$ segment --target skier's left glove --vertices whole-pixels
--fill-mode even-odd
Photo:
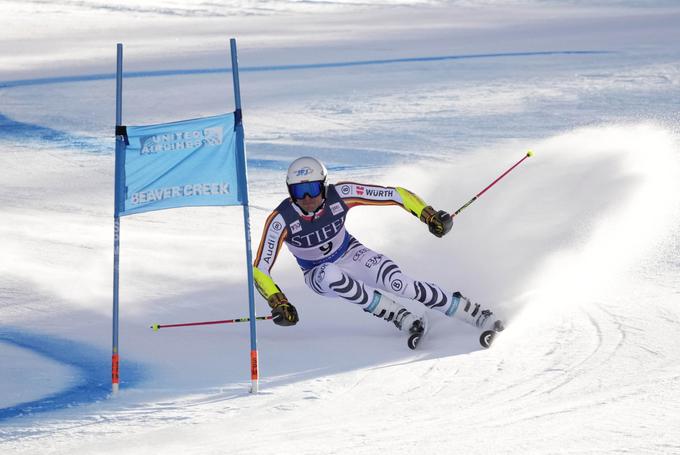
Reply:
[[[436,211],[432,206],[427,206],[421,210],[420,220],[427,224],[430,232],[437,237],[442,237],[450,231],[452,227],[452,219],[450,214],[444,210]]]
[[[271,308],[272,308],[271,313],[273,317],[273,322],[278,325],[283,326],[291,326],[296,324],[299,320],[297,312],[294,306],[288,302],[287,298],[282,292],[278,292],[269,297],[268,302]]]

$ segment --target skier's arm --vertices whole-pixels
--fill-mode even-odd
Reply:
[[[340,182],[334,186],[349,208],[361,205],[399,205],[428,225],[429,231],[440,238],[451,230],[452,224],[451,216],[445,210],[436,211],[432,206],[428,205],[416,194],[402,187],[386,187],[348,182]]]
[[[269,301],[270,297],[271,297],[277,293],[281,293],[281,290],[271,277],[271,276],[265,273],[256,266],[253,266],[253,275],[256,288],[262,297]]]
[[[415,194],[404,188],[396,187],[396,191],[402,196],[402,206],[408,211],[418,218],[423,222],[428,225],[429,231],[434,235],[438,237],[442,237],[452,229],[452,222],[451,215],[446,211],[441,210],[437,211],[431,206],[427,204]]]
[[[293,305],[289,303],[285,295],[270,276],[270,271],[273,266],[279,251],[286,236],[285,223],[282,216],[275,210],[267,219],[253,267],[253,275],[256,289],[265,298],[272,309],[273,321],[279,325],[293,325],[298,322],[297,313]]]

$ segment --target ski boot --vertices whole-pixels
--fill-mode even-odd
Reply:
[[[447,316],[454,317],[478,328],[483,330],[479,340],[482,347],[489,348],[497,333],[505,329],[501,320],[494,320],[493,313],[490,309],[482,309],[480,304],[471,302],[468,298],[464,296],[459,292],[455,292],[452,296],[451,305],[445,313]]]
[[[365,311],[394,324],[399,330],[409,333],[408,345],[411,349],[415,349],[423,335],[425,334],[427,326],[425,318],[416,316],[398,303],[383,295],[379,291],[374,291],[374,295],[371,303],[364,308]]]

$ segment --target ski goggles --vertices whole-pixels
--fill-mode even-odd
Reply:
[[[299,200],[304,199],[305,195],[308,195],[312,198],[316,197],[322,194],[323,190],[323,181],[313,181],[311,182],[306,182],[294,184],[289,185],[289,190],[291,195],[294,199]]]

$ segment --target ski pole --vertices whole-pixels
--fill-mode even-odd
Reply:
[[[533,151],[529,150],[523,158],[516,163],[485,188],[470,200],[451,215],[452,218],[459,214],[461,211],[470,205],[488,190],[520,164],[527,158],[533,156]]]
[[[218,324],[223,324],[245,322],[251,321],[249,317],[227,320],[208,321],[200,322],[183,323],[173,324],[154,324],[150,327],[155,331],[157,331],[162,328],[184,327],[189,326],[211,325]],[[274,316],[262,316],[254,318],[257,320],[271,320]]]

